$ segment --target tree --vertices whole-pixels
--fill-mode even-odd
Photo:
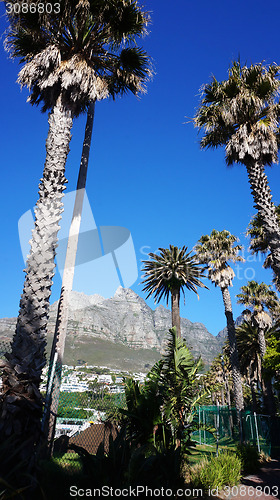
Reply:
[[[263,360],[263,365],[266,371],[271,374],[274,378],[276,382],[275,386],[277,386],[278,390],[278,397],[279,399],[280,381],[280,324],[278,320],[272,327],[269,331],[269,335],[267,338],[267,346],[266,353]]]
[[[230,348],[230,359],[232,372],[234,399],[237,409],[242,410],[244,406],[242,385],[237,346],[234,321],[233,317],[231,299],[228,286],[232,286],[232,281],[235,275],[233,270],[228,263],[228,261],[236,262],[245,260],[238,254],[242,248],[240,245],[235,245],[238,239],[227,230],[219,231],[213,230],[211,234],[202,236],[199,240],[195,248],[199,261],[203,264],[207,264],[208,273],[208,277],[215,285],[220,287],[222,294],[224,304],[227,323],[227,329]]]
[[[246,379],[250,387],[252,399],[252,403],[253,411],[257,412],[257,407],[256,386],[261,387],[262,380],[261,369],[261,359],[260,346],[258,340],[258,331],[256,326],[250,321],[245,320],[241,325],[236,328],[236,335],[240,364],[241,372]]]
[[[272,326],[272,319],[270,314],[265,309],[272,311],[278,304],[278,299],[276,293],[267,285],[263,282],[259,284],[259,283],[253,280],[247,283],[247,285],[241,287],[241,293],[237,295],[238,300],[237,302],[244,305],[251,313],[251,318],[252,322],[257,328],[261,362],[265,356],[266,350],[265,330]],[[263,390],[264,396],[267,401],[268,408],[270,413],[275,413],[275,408],[272,389],[270,380],[265,380],[262,377]]]
[[[195,360],[182,339],[177,336],[175,328],[169,330],[167,346],[163,355],[148,374],[143,385],[132,379],[126,380],[126,386],[125,390],[127,409],[119,409],[120,414],[124,416],[122,421],[127,427],[129,439],[137,446],[141,445],[152,444],[160,450],[162,446],[166,449],[181,446],[184,432],[187,436],[186,442],[190,445],[190,436],[193,429],[193,419],[195,412],[195,406],[205,394],[197,385],[196,375],[201,366],[201,359]]]
[[[225,404],[225,392],[226,390],[226,395],[228,407],[231,408],[230,393],[228,381],[230,370],[229,358],[224,355],[220,354],[212,361],[210,368],[203,378],[203,382],[205,387],[209,387],[212,397],[212,401],[215,405],[215,400],[221,402],[222,406],[226,405]]]
[[[167,305],[171,294],[172,327],[176,327],[177,335],[181,338],[180,317],[180,295],[186,289],[197,293],[197,287],[208,288],[198,279],[204,277],[201,267],[197,260],[196,256],[187,251],[186,245],[181,248],[170,245],[168,249],[159,248],[159,255],[153,253],[149,253],[150,260],[143,261],[144,267],[143,291],[147,292],[147,298],[153,294],[157,303],[164,297],[167,301]]]
[[[277,215],[266,175],[263,167],[278,162],[279,131],[279,104],[277,98],[280,84],[278,76],[279,66],[272,64],[267,67],[261,63],[249,66],[241,66],[240,62],[235,61],[230,68],[228,79],[220,82],[213,76],[211,82],[203,87],[203,97],[199,108],[194,119],[195,125],[206,132],[200,143],[202,148],[225,146],[227,164],[240,163],[246,167],[253,197],[259,215],[262,221],[272,260],[271,266],[276,276],[280,277],[280,230]]]
[[[241,287],[241,293],[237,294],[238,299],[237,303],[242,304],[247,308],[248,308],[252,315],[252,322],[258,327],[258,340],[260,348],[261,358],[263,358],[266,352],[265,329],[272,326],[272,319],[270,313],[278,304],[278,299],[276,293],[272,290],[271,286],[267,285],[263,282],[259,284],[259,283],[253,280],[247,283],[247,285]]]
[[[250,248],[252,254],[256,254],[260,253],[266,256],[263,267],[267,269],[272,267],[272,258],[267,238],[264,229],[262,220],[258,212],[251,220],[249,226],[247,230],[247,235],[251,237]],[[275,208],[277,215],[278,221],[279,226],[280,224],[280,205],[277,205]],[[278,289],[279,285],[277,282],[277,277],[274,273],[274,281]]]
[[[12,351],[2,365],[3,375],[3,390],[1,400],[1,431],[8,435],[15,433],[30,438],[31,449],[25,453],[32,455],[33,444],[39,441],[42,401],[39,388],[41,374],[45,361],[46,330],[58,232],[62,209],[62,198],[66,180],[64,175],[73,119],[86,109],[88,103],[131,90],[137,86],[139,90],[149,71],[149,62],[146,53],[135,44],[136,38],[142,35],[148,22],[148,15],[140,9],[136,1],[119,0],[83,2],[70,0],[59,3],[59,12],[41,16],[37,10],[16,16],[15,12],[9,16],[10,26],[6,41],[12,57],[18,57],[24,65],[20,72],[18,81],[30,89],[29,101],[33,104],[43,104],[42,111],[50,110],[48,139],[46,143],[47,155],[35,213],[35,227],[32,236],[30,253],[27,262],[25,282],[15,334],[12,345]]]
[[[61,379],[61,374],[67,329],[70,293],[72,289],[80,226],[82,214],[83,202],[86,185],[87,173],[91,141],[95,108],[95,102],[90,102],[88,107],[87,120],[81,161],[77,184],[76,194],[71,224],[70,227],[65,261],[61,292],[58,307],[57,318],[51,353],[50,360],[50,367],[48,379],[48,397],[46,401],[43,418],[43,428],[46,432],[49,425],[48,433],[48,437],[51,449],[52,442],[54,437],[58,404]],[[108,92],[112,92],[112,96],[129,91],[136,95],[144,89],[143,85],[144,81],[148,79],[151,73],[150,69],[143,66],[141,78],[137,77],[139,69],[139,61],[131,61],[129,73],[126,76],[126,83],[123,85],[118,76],[111,80],[111,87],[109,87]],[[127,83],[129,83],[129,87],[127,89]]]

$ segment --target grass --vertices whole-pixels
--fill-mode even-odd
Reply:
[[[78,474],[82,472],[82,464],[80,458],[78,454],[73,452],[68,452],[61,456],[57,456],[52,458],[53,463],[55,464],[70,474]]]

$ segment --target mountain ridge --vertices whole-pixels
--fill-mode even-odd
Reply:
[[[131,289],[119,287],[113,297],[106,299],[98,295],[89,296],[79,292],[71,292],[65,356],[67,360],[84,358],[87,354],[86,345],[92,345],[98,343],[111,350],[115,344],[121,345],[128,349],[127,354],[131,351],[132,359],[134,355],[132,351],[138,350],[154,351],[156,360],[163,351],[167,332],[171,326],[171,311],[160,304],[154,311],[146,304],[145,300],[138,295]],[[205,364],[209,365],[215,356],[220,352],[223,342],[223,338],[213,336],[202,323],[198,322],[193,323],[186,318],[181,318],[181,325],[182,335],[195,358],[201,355]],[[16,322],[16,318],[1,318],[0,323],[0,337],[11,338],[14,332]],[[49,352],[51,341],[55,327],[58,301],[50,306],[49,318],[47,335]],[[92,359],[88,359],[87,362],[94,364]]]

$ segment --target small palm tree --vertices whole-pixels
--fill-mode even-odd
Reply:
[[[235,275],[233,270],[228,263],[228,261],[236,262],[245,260],[238,254],[242,248],[240,245],[235,245],[237,238],[227,230],[219,231],[213,230],[211,234],[202,236],[195,248],[199,260],[202,264],[206,264],[208,269],[208,277],[215,285],[220,287],[222,294],[224,304],[227,323],[227,329],[230,348],[230,358],[234,391],[234,398],[237,409],[240,410],[244,408],[243,394],[235,330],[235,326],[233,318],[231,299],[228,286],[232,286],[232,281]]]
[[[272,268],[276,276],[280,278],[280,229],[267,178],[264,171],[264,166],[278,162],[279,133],[279,114],[280,106],[277,98],[280,85],[278,75],[280,67],[274,64],[267,67],[261,63],[247,67],[235,61],[230,68],[228,79],[220,82],[213,76],[211,82],[203,87],[203,97],[199,108],[194,119],[194,124],[200,129],[204,129],[205,134],[200,143],[202,148],[225,146],[227,164],[240,163],[246,167],[255,205],[262,220],[264,229],[272,259]]]
[[[252,313],[252,322],[257,326],[258,332],[258,340],[260,348],[261,358],[263,359],[266,351],[265,330],[272,326],[272,320],[270,312],[272,312],[274,308],[278,306],[278,298],[276,294],[268,284],[267,286],[264,282],[260,283],[253,280],[247,283],[247,285],[241,287],[241,293],[237,294],[238,299],[237,303],[242,304]]]
[[[164,297],[167,301],[167,305],[171,294],[172,323],[172,327],[176,327],[178,337],[181,337],[180,318],[180,294],[186,289],[197,293],[197,287],[208,288],[198,279],[204,277],[202,269],[195,255],[191,255],[191,252],[187,252],[187,246],[180,248],[170,245],[168,249],[159,248],[159,255],[153,253],[149,253],[150,260],[143,261],[144,265],[143,270],[144,270],[143,291],[147,292],[147,298],[154,294],[155,301],[158,302]]]
[[[269,247],[268,240],[265,233],[262,218],[258,212],[251,220],[247,230],[247,235],[251,237],[250,248],[252,254],[256,254],[260,253],[266,256],[263,267],[267,269],[272,267],[272,256]],[[275,207],[277,215],[279,227],[280,225],[280,205]],[[277,277],[274,273],[274,278],[273,280],[277,288],[279,288],[279,284],[277,282]]]
[[[262,373],[264,373],[262,362],[266,352],[266,348],[265,331],[272,327],[272,318],[269,312],[278,307],[278,299],[276,293],[271,288],[271,287],[262,282],[260,284],[253,280],[247,283],[247,285],[241,287],[241,293],[237,295],[238,303],[245,305],[251,315],[251,321],[257,328],[259,349],[260,351]],[[275,406],[271,382],[268,378],[262,376],[262,385],[264,396],[268,409],[269,413],[273,414],[275,411]]]
[[[250,321],[245,320],[241,325],[236,328],[236,337],[237,341],[241,372],[246,379],[250,387],[251,391],[253,411],[257,411],[257,407],[256,386],[260,388],[262,383],[261,366],[261,357],[260,348],[258,340],[258,331],[256,326]]]

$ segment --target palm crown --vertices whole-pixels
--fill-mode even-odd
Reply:
[[[280,84],[278,77],[279,66],[273,64],[266,68],[262,63],[254,65],[241,67],[241,63],[235,61],[229,71],[229,78],[219,83],[213,75],[211,82],[203,87],[203,99],[194,120],[197,127],[205,129],[205,134],[201,141],[201,148],[216,147],[226,145],[226,159],[228,166],[237,161],[246,165],[251,159],[258,160],[265,164],[277,163],[278,157],[279,127],[278,123],[279,111],[279,104],[274,101],[278,92]]]
[[[10,16],[11,27],[6,40],[6,45],[10,50],[12,57],[19,57],[25,64],[19,74],[18,82],[32,90],[29,100],[33,104],[43,103],[43,111],[52,108],[59,96],[72,104],[73,111],[77,114],[84,109],[89,101],[99,100],[109,95],[113,96],[130,91],[136,94],[144,90],[144,81],[152,74],[147,54],[135,44],[137,39],[145,34],[149,16],[139,8],[136,0],[118,0],[82,2],[76,0],[60,1],[60,11],[58,15],[51,14],[43,20],[38,13],[21,15],[20,19],[16,16]]]
[[[226,230],[218,231],[214,229],[210,235],[203,235],[199,240],[195,248],[198,258],[200,262],[207,265],[208,269],[208,277],[216,286],[225,287],[232,286],[232,280],[235,275],[231,267],[229,266],[228,261],[236,262],[245,260],[238,254],[242,249],[241,245],[234,245],[237,241],[236,237]]]
[[[187,247],[183,246],[181,249],[172,245],[168,249],[159,248],[160,255],[149,253],[151,260],[143,261],[144,265],[143,269],[146,277],[143,281],[144,286],[143,290],[148,292],[147,298],[153,294],[156,300],[159,301],[164,298],[168,301],[173,289],[184,292],[185,288],[194,292],[197,294],[197,287],[206,287],[199,278],[204,277],[203,272],[199,264],[195,255],[191,255],[191,252],[187,252]]]
[[[263,328],[270,326],[272,321],[270,315],[264,310],[266,309],[271,312],[278,306],[278,299],[276,293],[272,290],[270,286],[264,283],[265,282],[259,283],[252,280],[247,283],[247,285],[241,287],[241,293],[237,295],[238,300],[237,302],[246,306],[251,311],[256,322]]]

